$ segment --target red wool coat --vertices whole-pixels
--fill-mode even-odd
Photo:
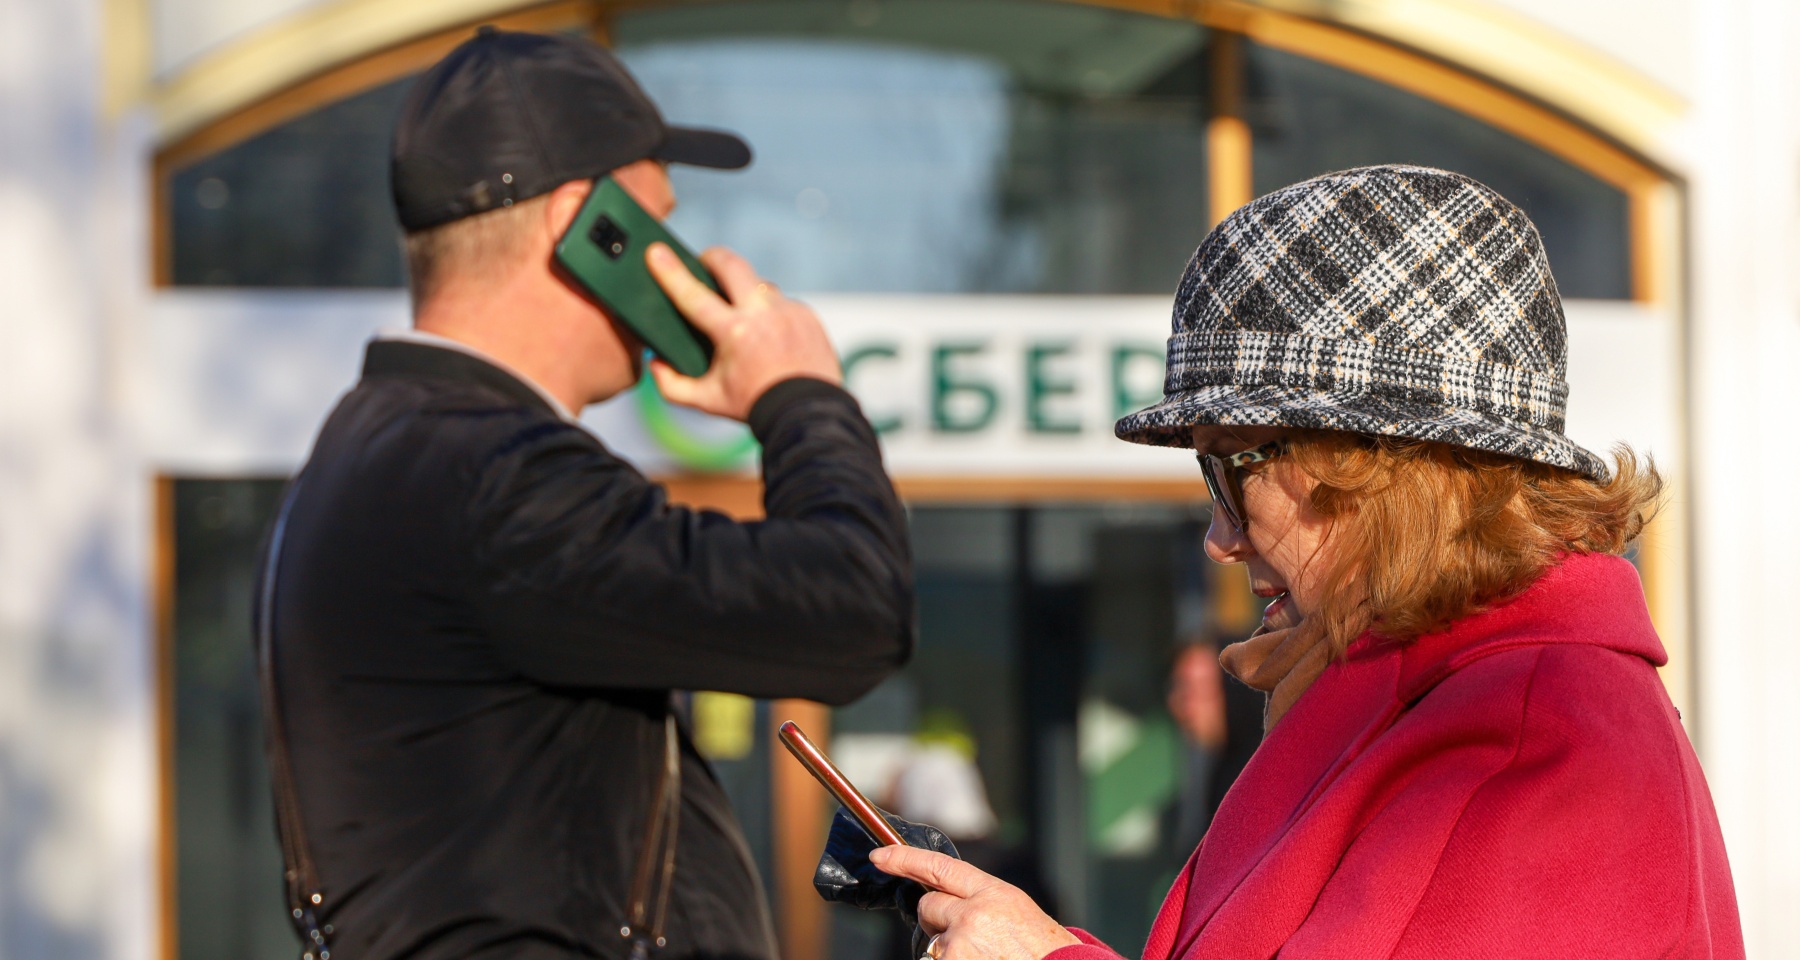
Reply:
[[[1171,889],[1145,946],[1144,960],[1252,960],[1256,958],[1742,958],[1742,936],[1723,842],[1703,773],[1654,668],[1666,661],[1632,566],[1611,555],[1571,555],[1517,599],[1402,647],[1363,637],[1321,675],[1277,725],[1226,797],[1207,836]],[[1085,943],[1053,951],[1048,960],[1118,960],[1111,950],[1078,930]]]

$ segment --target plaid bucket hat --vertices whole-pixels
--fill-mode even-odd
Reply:
[[[1189,263],[1176,291],[1163,401],[1117,421],[1116,436],[1137,443],[1189,447],[1195,424],[1270,425],[1345,431],[1434,441],[1515,456],[1606,479],[1606,465],[1563,434],[1567,394],[1565,317],[1537,229],[1518,207],[1470,177],[1432,168],[1393,165],[1358,168],[1313,178],[1263,196],[1230,215],[1206,237]]]

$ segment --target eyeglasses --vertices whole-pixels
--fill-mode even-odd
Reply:
[[[1241,480],[1245,468],[1252,464],[1271,460],[1287,452],[1286,440],[1276,440],[1227,457],[1210,454],[1197,454],[1197,459],[1216,509],[1221,510],[1239,533],[1247,531],[1249,523],[1244,507]]]

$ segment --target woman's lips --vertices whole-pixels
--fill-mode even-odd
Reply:
[[[1262,625],[1265,630],[1278,630],[1298,625],[1300,619],[1294,607],[1289,593],[1283,591],[1263,610]]]

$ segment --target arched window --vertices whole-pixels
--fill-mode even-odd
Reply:
[[[1631,198],[1615,167],[1637,165],[1640,180],[1656,180],[1647,166],[1540,107],[1544,136],[1526,139],[1444,103],[1347,68],[1206,23],[1093,6],[1037,0],[861,0],[843,5],[797,0],[651,6],[617,13],[604,26],[614,45],[670,117],[744,132],[757,151],[757,163],[740,175],[676,169],[676,230],[698,242],[732,245],[789,288],[813,292],[978,293],[1167,293],[1221,206],[1324,171],[1375,162],[1418,162],[1468,172],[1523,205],[1538,223],[1566,297],[1631,300],[1639,283]],[[386,154],[392,117],[410,80],[402,75],[258,130],[254,119],[236,124],[235,143],[175,146],[162,159],[162,281],[179,286],[296,287],[398,287],[404,282],[387,188]],[[1577,161],[1597,145],[1614,155],[1601,165]],[[1222,134],[1241,122],[1251,134],[1240,141]]]

